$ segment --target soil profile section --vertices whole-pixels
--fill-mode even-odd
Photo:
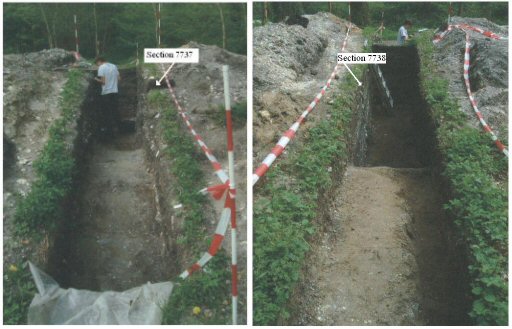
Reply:
[[[393,109],[387,108],[374,78],[368,76],[364,99],[368,99],[369,107],[366,114],[356,114],[357,120],[366,120],[353,125],[359,137],[358,131],[367,132],[366,145],[358,141],[354,150],[354,165],[348,165],[342,184],[335,192],[330,204],[325,205],[329,210],[330,224],[309,256],[310,261],[301,290],[306,292],[293,324],[326,325],[468,325],[467,311],[465,267],[460,251],[455,247],[453,229],[442,207],[445,194],[436,175],[437,157],[433,126],[429,117],[428,109],[420,93],[418,77],[419,67],[416,49],[412,47],[392,47],[374,46],[373,51],[387,53],[387,64],[380,66],[396,103]]]
[[[112,290],[122,291],[145,283],[167,281],[177,274],[177,266],[165,239],[167,234],[159,216],[158,197],[154,174],[147,156],[141,131],[140,115],[138,115],[138,91],[137,72],[133,69],[120,71],[119,100],[120,132],[111,138],[102,138],[97,122],[100,109],[98,85],[92,86],[91,101],[88,108],[82,109],[91,113],[91,119],[87,129],[91,137],[90,142],[81,146],[82,154],[77,156],[79,167],[79,172],[73,198],[69,203],[69,222],[56,243],[52,257],[52,274],[61,286],[98,291]]]

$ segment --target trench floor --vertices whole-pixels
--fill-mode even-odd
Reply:
[[[60,263],[54,271],[58,282],[64,286],[99,291],[111,290],[118,291],[126,290],[150,281],[155,282],[168,281],[176,271],[174,262],[168,249],[157,209],[155,179],[146,158],[142,143],[137,133],[125,132],[110,140],[93,144],[85,164],[82,165],[80,184],[74,205],[76,209],[72,211],[74,217],[65,238],[61,239],[56,248],[60,254]],[[136,76],[125,74],[120,90],[120,107],[121,117],[132,116],[136,102]]]
[[[459,304],[462,297],[458,294],[460,282],[457,262],[452,259],[442,229],[445,218],[440,205],[442,201],[437,186],[433,183],[428,170],[420,168],[358,167],[348,166],[343,185],[337,193],[331,209],[331,217],[334,223],[331,232],[325,235],[311,258],[316,259],[309,271],[313,276],[309,281],[313,288],[311,292],[316,302],[309,319],[305,319],[306,323],[326,325],[437,325],[460,324],[465,315]]]

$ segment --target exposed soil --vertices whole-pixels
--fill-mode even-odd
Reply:
[[[433,181],[428,170],[418,169],[379,167],[366,168],[349,166],[343,184],[331,206],[332,230],[325,234],[311,259],[316,259],[308,270],[312,277],[308,278],[314,302],[305,302],[313,308],[300,319],[299,324],[336,325],[446,325],[465,324],[464,308],[460,306],[463,299],[458,262],[454,261],[452,252],[442,230],[446,219],[442,211],[440,191]]]
[[[269,23],[262,27],[255,28],[254,35],[254,127],[254,163],[256,167],[281,136],[305,109],[324,85],[336,64],[336,55],[340,50],[349,22],[328,13],[318,13],[314,15],[303,15],[309,21],[306,28],[301,25],[288,25],[284,23]],[[315,124],[325,116],[323,109],[331,105],[339,76],[347,74],[345,68],[341,67],[335,80],[306,122],[304,129]],[[360,29],[353,25],[347,44],[346,52],[358,52],[362,51],[363,40]],[[296,139],[300,140],[300,133]]]
[[[508,53],[508,27],[500,26],[484,18],[452,17],[452,24],[466,24],[499,34],[506,38],[502,40],[496,40],[488,38],[478,32],[468,31],[470,39],[470,77],[471,89],[484,118],[499,138],[506,144],[507,139],[509,107],[508,102],[508,71],[507,67]],[[454,29],[435,46],[436,50],[432,56],[439,69],[440,75],[449,82],[448,89],[451,96],[458,101],[461,111],[467,114],[468,124],[480,130],[482,129],[468,98],[464,81],[462,76],[463,72],[465,41],[465,33],[458,29]]]
[[[225,130],[224,94],[222,70],[222,65],[229,65],[230,92],[232,108],[237,104],[245,104],[247,99],[247,60],[246,56],[235,54],[218,47],[190,42],[187,47],[199,48],[201,55],[199,64],[176,64],[170,74],[176,85],[175,90],[180,103],[187,113],[194,128],[201,136],[221,164],[223,169],[227,172],[228,168],[226,129]],[[245,322],[245,317],[247,270],[246,266],[247,252],[247,198],[246,190],[247,146],[247,127],[245,115],[233,116],[233,130],[235,167],[237,222],[239,294],[239,323]],[[209,221],[208,234],[212,237],[224,205],[224,200],[217,201],[210,197],[211,203],[205,210],[205,219]],[[219,184],[219,180],[212,170],[211,164],[200,150],[200,154],[197,160],[202,168],[207,186]],[[229,254],[231,250],[231,239],[228,231],[222,246]],[[185,260],[186,266],[190,266],[196,259],[198,255],[190,255],[191,257]],[[154,119],[155,113],[152,119],[147,120],[146,126],[151,125],[158,120]],[[163,145],[156,145],[153,152],[163,151]],[[192,137],[183,124],[184,134],[188,134]],[[154,123],[155,129],[158,130],[158,123]],[[207,251],[208,245],[204,245],[204,250]],[[182,120],[178,116],[175,120]],[[160,74],[164,72],[162,67]]]
[[[349,166],[329,208],[330,225],[310,254],[302,290],[306,292],[294,324],[325,325],[468,325],[465,276],[465,267],[454,245],[450,222],[442,208],[443,192],[433,172],[435,145],[425,106],[418,89],[417,79],[418,67],[414,48],[387,47],[376,51],[391,53],[383,71],[396,104],[394,110],[386,111],[381,99],[375,94],[377,89],[371,86],[370,130],[366,160],[363,167]]]
[[[56,48],[32,53],[4,55],[3,86],[3,131],[4,159],[3,166],[4,170],[3,181],[3,230],[4,264],[18,264],[30,259],[42,266],[46,265],[48,246],[51,242],[47,239],[42,243],[34,243],[28,240],[13,238],[13,220],[16,207],[21,196],[27,195],[36,178],[33,162],[39,157],[48,139],[48,132],[50,127],[61,115],[58,104],[62,89],[67,80],[66,72],[55,70],[63,65],[75,65],[74,58],[71,52]],[[87,81],[85,77],[81,83],[84,97],[87,89]],[[77,99],[77,105],[83,100]]]
[[[133,130],[137,103],[137,78],[134,70],[121,72],[122,78],[120,85],[119,108],[123,125],[120,133],[111,140],[95,140],[82,166],[74,208],[71,212],[70,225],[57,242],[55,248],[57,253],[54,257],[52,274],[62,286],[99,291],[112,290],[119,291],[129,289],[149,281],[154,282],[167,281],[175,275],[177,270],[174,258],[167,247],[161,225],[156,200],[155,179],[146,158],[140,133]]]

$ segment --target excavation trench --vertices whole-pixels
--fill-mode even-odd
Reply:
[[[313,266],[307,271],[310,299],[301,306],[303,315],[299,317],[297,324],[346,325],[459,325],[468,324],[467,313],[465,266],[460,251],[456,248],[452,225],[442,208],[445,198],[437,173],[437,156],[433,125],[419,87],[419,59],[415,48],[374,46],[374,52],[386,52],[388,60],[381,68],[395,103],[393,108],[388,107],[374,75],[369,71],[366,77],[366,87],[361,104],[366,103],[358,114],[360,122],[356,126],[356,147],[353,164],[348,166],[341,187],[337,190],[329,212],[331,227],[311,255]]]
[[[90,87],[88,100],[82,109],[84,120],[81,125],[82,143],[75,147],[78,166],[78,175],[73,196],[68,202],[68,216],[66,223],[55,244],[50,261],[51,274],[61,286],[98,291],[112,290],[117,291],[125,290],[145,283],[167,281],[176,274],[177,265],[164,239],[167,235],[159,214],[158,197],[154,172],[145,151],[145,144],[140,127],[142,118],[138,109],[138,93],[137,74],[135,70],[125,70],[120,72],[122,79],[119,86],[119,108],[121,124],[119,133],[114,137],[104,137],[99,126],[99,87],[93,82]]]

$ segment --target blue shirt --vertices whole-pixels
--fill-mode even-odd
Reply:
[[[116,65],[109,63],[104,63],[99,67],[98,72],[98,77],[105,77],[105,82],[102,86],[102,90],[101,94],[104,95],[112,93],[118,93],[118,79],[119,73]]]
[[[406,39],[407,39],[408,35],[408,33],[407,29],[403,26],[401,26],[398,32],[398,34],[397,41],[400,46],[404,44]]]

